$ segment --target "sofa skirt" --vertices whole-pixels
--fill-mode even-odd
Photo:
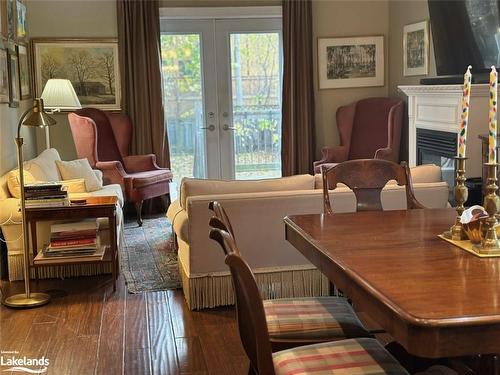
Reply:
[[[329,281],[322,273],[312,266],[297,266],[292,269],[288,267],[268,269],[254,270],[255,277],[263,299],[289,298],[298,297],[321,296],[328,296],[330,291],[330,286]],[[221,306],[233,305],[235,300],[232,283],[231,274],[222,272],[215,274],[188,277],[180,261],[179,263],[179,271],[181,275],[184,295],[189,308],[192,310],[196,310]]]

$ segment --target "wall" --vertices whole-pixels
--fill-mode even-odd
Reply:
[[[28,0],[29,8],[27,15],[30,37],[74,38],[81,37],[91,38],[98,37],[117,37],[116,4],[114,0]],[[67,113],[53,115],[58,122],[51,130],[51,146],[58,149],[63,159],[70,160],[76,158],[76,153],[67,118]],[[45,149],[45,140],[43,131],[37,130],[37,143],[38,151]]]
[[[384,61],[388,62],[389,13],[389,0],[355,1],[342,1],[314,0],[313,5],[313,31],[315,43],[318,37],[370,36],[377,35],[384,35],[385,53]],[[338,145],[339,141],[335,118],[335,114],[338,107],[366,97],[377,96],[388,96],[389,73],[388,64],[385,64],[385,85],[381,87],[369,87],[319,90],[317,79],[317,48],[315,44],[314,61],[314,67],[316,102],[316,154],[319,159],[321,148],[325,145]]]

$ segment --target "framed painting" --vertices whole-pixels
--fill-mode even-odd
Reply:
[[[29,65],[28,50],[26,46],[22,45],[17,45],[16,48],[17,49],[19,78],[20,97],[22,100],[30,98],[32,96],[31,91]]]
[[[16,0],[5,0],[6,2],[6,24],[7,38],[11,40],[17,39],[16,38],[17,34],[16,29],[16,18],[17,20],[16,11]]]
[[[105,110],[120,110],[121,100],[121,93],[118,60],[118,44],[116,39],[44,39],[31,39],[33,68],[35,85],[35,95],[40,96],[46,83],[49,78],[61,78],[70,80],[83,107],[93,107]]]
[[[0,30],[1,38],[3,39],[7,39],[8,37],[8,28],[7,9],[7,5],[6,0],[0,0]]]
[[[27,25],[26,14],[26,6],[23,1],[17,0],[16,3],[16,35],[18,40],[22,40],[26,39],[27,35],[27,28],[26,23]]]
[[[319,89],[379,86],[384,86],[384,36],[369,36],[367,37],[356,37],[318,38],[318,63]]]
[[[9,103],[9,78],[8,57],[7,50],[4,49],[0,49],[0,103]]]
[[[17,54],[15,50],[8,50],[8,69],[9,75],[8,73],[9,79],[9,107],[19,107],[20,96],[19,79],[19,75],[18,66],[19,66]]]
[[[403,31],[403,76],[427,75],[429,68],[429,29],[428,20],[404,26]]]

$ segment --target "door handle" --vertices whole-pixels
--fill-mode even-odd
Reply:
[[[223,126],[223,130],[227,131],[228,130],[233,130],[237,129],[235,127],[231,127],[227,124],[224,124]]]
[[[214,131],[216,127],[214,126],[216,125],[210,124],[209,126],[205,127],[200,127],[200,129],[212,131]]]

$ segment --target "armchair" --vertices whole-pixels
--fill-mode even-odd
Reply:
[[[102,171],[105,184],[115,183],[120,185],[127,201],[134,202],[137,213],[137,222],[142,226],[142,218],[141,214],[143,201],[154,197],[169,195],[169,183],[172,179],[172,172],[166,168],[160,168],[156,163],[156,158],[155,154],[143,155],[129,155],[129,146],[132,134],[132,125],[128,116],[123,114],[109,113],[93,108],[84,108],[68,115],[71,130],[75,144],[78,157],[88,159],[91,166]]]
[[[382,98],[368,98],[338,108],[336,115],[337,125],[340,138],[340,146],[332,147],[323,147],[322,152],[322,159],[313,163],[315,173],[320,173],[322,164],[334,164],[354,159],[383,159],[399,163],[399,153],[403,115],[403,101],[394,99]]]

